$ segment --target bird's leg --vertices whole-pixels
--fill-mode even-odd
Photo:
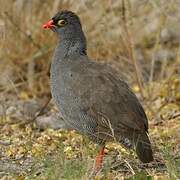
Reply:
[[[96,171],[100,169],[102,165],[104,154],[105,145],[104,147],[103,145],[100,149],[99,153],[98,154],[95,159],[95,169]]]

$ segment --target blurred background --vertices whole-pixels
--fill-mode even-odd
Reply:
[[[49,127],[55,129],[64,127],[51,100],[49,84],[49,71],[52,54],[56,44],[57,39],[53,32],[42,29],[42,24],[47,22],[57,11],[67,9],[76,12],[80,17],[84,31],[87,37],[88,47],[88,55],[96,61],[106,63],[115,68],[120,72],[124,80],[128,82],[143,104],[149,118],[150,126],[150,135],[154,144],[156,162],[145,175],[157,176],[159,174],[167,178],[177,178],[179,172],[176,160],[179,162],[179,144],[178,131],[180,127],[179,121],[180,113],[179,109],[180,101],[180,0],[106,0],[108,1],[101,0],[97,1],[89,0],[56,0],[52,1],[34,0],[0,0],[0,121],[1,131],[0,145],[2,148],[0,155],[0,170],[1,172],[0,177],[24,177],[32,175],[39,177],[51,178],[56,174],[58,178],[63,174],[65,178],[63,179],[68,179],[70,175],[64,175],[67,169],[59,170],[54,172],[50,169],[47,176],[40,170],[32,170],[31,166],[34,162],[34,157],[47,156],[50,154],[58,155],[59,142],[64,143],[62,150],[64,153],[63,157],[63,162],[67,159],[67,168],[73,168],[73,162],[69,164],[69,157],[74,158],[76,160],[82,158],[92,160],[93,145],[85,142],[80,136],[73,132],[55,131],[47,129]],[[120,177],[136,175],[135,171],[144,169],[131,162],[131,154],[124,153],[124,149],[116,145],[109,145],[109,150],[118,149],[119,154],[124,154],[123,158],[127,158],[131,168],[122,172],[118,170],[125,167],[116,167],[117,172],[112,175]],[[76,169],[72,178],[77,178],[87,177],[87,168],[83,171]],[[86,148],[77,146],[78,142],[85,143]],[[104,173],[101,178],[109,177],[110,169],[106,176]],[[62,161],[60,158],[57,164]],[[26,169],[30,168],[29,173]],[[36,129],[44,129],[41,131]],[[89,147],[90,151],[86,151]]]

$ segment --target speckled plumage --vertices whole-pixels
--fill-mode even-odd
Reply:
[[[99,64],[89,59],[86,53],[86,39],[82,30],[81,24],[78,17],[73,13],[69,11],[63,11],[56,14],[52,19],[56,21],[60,19],[65,19],[68,24],[61,28],[55,27],[52,29],[57,33],[60,38],[53,57],[51,68],[51,90],[53,98],[65,121],[69,127],[76,130],[82,134],[89,136],[94,141],[100,144],[102,144],[108,141],[115,141],[123,143],[127,147],[135,147],[137,154],[141,161],[145,162],[149,162],[153,160],[151,146],[147,133],[148,129],[148,121],[143,109],[137,98],[124,81],[120,80],[116,72],[112,69],[103,64]]]

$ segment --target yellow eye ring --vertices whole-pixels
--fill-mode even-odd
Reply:
[[[62,27],[63,26],[67,23],[66,22],[65,20],[59,20],[57,23],[58,25]]]

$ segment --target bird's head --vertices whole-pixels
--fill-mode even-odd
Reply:
[[[46,29],[50,29],[57,33],[61,38],[66,38],[64,39],[70,38],[74,38],[74,36],[80,36],[82,32],[82,28],[79,17],[74,13],[70,11],[64,10],[65,11],[61,11],[54,15],[51,20],[44,24],[43,25],[42,27]]]

